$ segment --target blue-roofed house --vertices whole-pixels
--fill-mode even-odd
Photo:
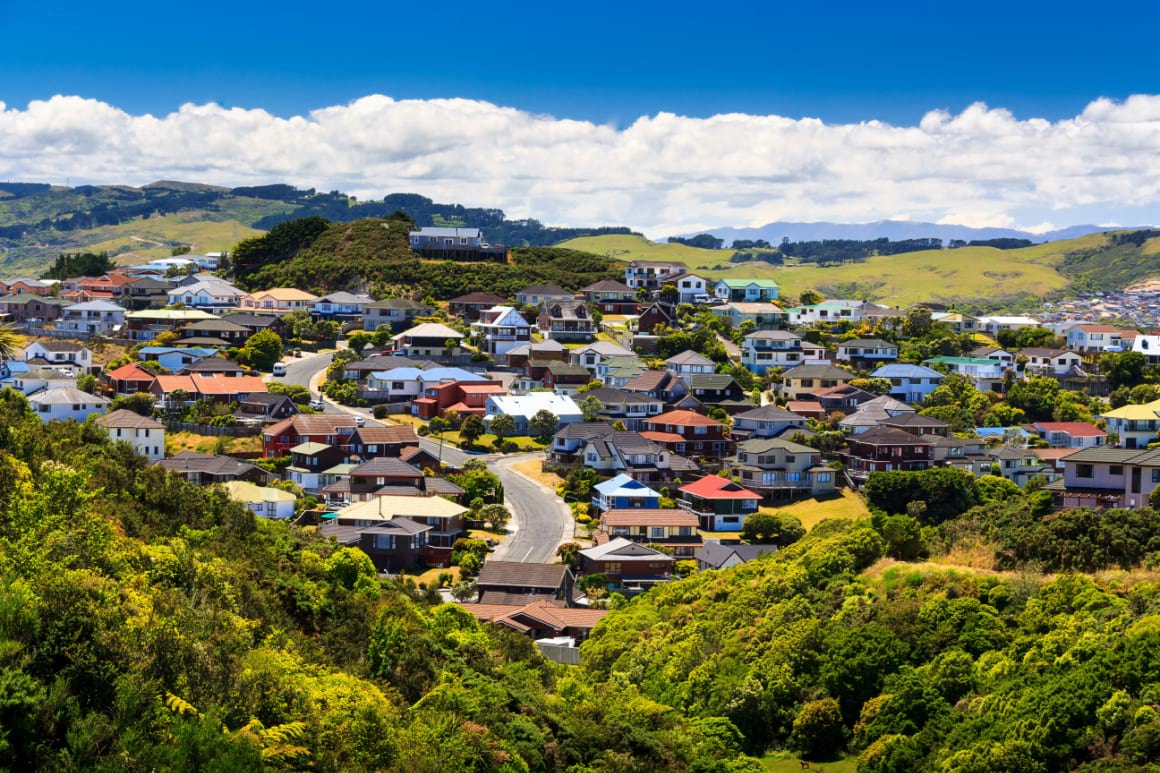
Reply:
[[[943,373],[921,365],[898,363],[892,363],[878,368],[871,373],[871,378],[884,378],[891,382],[890,396],[902,402],[913,403],[922,403],[928,395],[940,385],[944,377]]]
[[[138,350],[140,357],[143,361],[156,361],[169,372],[175,373],[184,367],[205,358],[216,356],[217,350],[212,348],[204,347],[187,347],[147,346]]]
[[[367,390],[381,393],[380,398],[391,400],[405,400],[424,396],[427,388],[446,382],[478,382],[489,381],[484,376],[456,367],[435,367],[424,370],[416,367],[400,367],[387,370],[372,372],[366,382]]]
[[[592,508],[599,513],[614,509],[659,509],[661,495],[646,485],[623,473],[593,487]]]

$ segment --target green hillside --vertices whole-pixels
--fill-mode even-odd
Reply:
[[[931,250],[868,258],[864,262],[822,267],[813,264],[780,266],[759,262],[729,264],[730,250],[705,250],[677,244],[655,243],[634,235],[598,236],[569,240],[559,246],[617,257],[621,260],[677,260],[713,278],[748,276],[775,279],[789,296],[811,288],[833,296],[859,297],[899,305],[925,300],[970,302],[983,306],[992,306],[1069,289],[1119,289],[1130,283],[1160,274],[1160,250],[1153,232],[1134,232],[1145,237],[1121,235],[1133,232],[1116,232],[1004,251],[988,247],[966,247],[953,250]]]

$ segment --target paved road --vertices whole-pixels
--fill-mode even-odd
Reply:
[[[524,461],[544,459],[544,453],[472,455],[450,445],[427,438],[420,438],[420,445],[452,466],[461,466],[470,459],[482,460],[500,479],[504,487],[505,503],[512,513],[511,534],[502,541],[493,554],[493,559],[533,563],[553,562],[557,545],[571,539],[573,523],[569,509],[556,495],[553,490],[519,473],[512,466]],[[317,396],[317,379],[334,358],[332,352],[287,361],[287,376],[270,380],[306,386]],[[343,412],[366,417],[368,426],[382,426],[383,422],[375,421],[368,410],[343,406],[327,401],[324,411],[334,413]]]

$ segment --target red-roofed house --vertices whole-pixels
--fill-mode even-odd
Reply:
[[[813,400],[791,400],[786,403],[785,409],[802,417],[822,420],[826,418],[827,412],[820,402]]]
[[[729,449],[729,442],[722,423],[690,410],[673,410],[644,421],[645,431],[655,433],[665,433],[679,436],[682,442],[672,441],[664,444],[676,453],[683,455],[720,457],[725,455]]]
[[[243,399],[251,394],[268,393],[267,384],[258,376],[228,376],[213,374],[194,373],[191,377],[199,399],[226,402],[233,402]]]
[[[1067,448],[1078,449],[1089,448],[1103,445],[1107,439],[1107,433],[1087,422],[1072,421],[1070,422],[1038,422],[1027,425],[1027,429],[1047,441],[1054,448]]]
[[[132,362],[102,374],[102,380],[106,386],[118,395],[126,395],[141,392],[149,392],[155,380],[155,375],[141,366],[136,362]]]
[[[729,479],[716,475],[710,475],[680,487],[677,499],[678,506],[697,516],[701,528],[707,530],[740,531],[746,516],[757,511],[762,496],[745,488]]]

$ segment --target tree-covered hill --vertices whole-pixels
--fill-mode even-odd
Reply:
[[[280,770],[515,771],[757,771],[756,761],[741,759],[735,731],[723,722],[692,720],[647,698],[629,683],[594,692],[578,670],[551,665],[522,634],[480,626],[470,614],[410,585],[379,578],[366,555],[285,523],[258,519],[218,487],[198,487],[147,463],[90,423],[40,422],[21,395],[6,389],[0,395],[0,762],[5,770],[228,771]]]
[[[380,294],[447,299],[480,289],[507,297],[533,283],[554,283],[569,289],[577,289],[600,279],[623,276],[623,265],[613,259],[572,250],[541,247],[511,249],[510,262],[455,262],[422,259],[410,249],[408,233],[414,225],[407,219],[364,219],[349,223],[331,223],[317,216],[277,224],[268,234],[238,243],[232,259],[238,283],[247,287],[293,286],[321,293],[343,290],[372,290]]]

